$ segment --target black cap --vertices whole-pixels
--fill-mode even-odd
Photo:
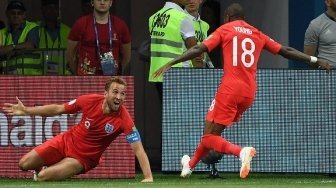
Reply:
[[[41,0],[41,2],[42,6],[47,5],[53,4],[54,5],[59,5],[59,0]]]
[[[24,11],[26,11],[26,9],[24,5],[21,1],[13,0],[15,1],[11,1],[8,5],[6,11],[16,9]]]

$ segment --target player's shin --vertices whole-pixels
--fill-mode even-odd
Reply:
[[[191,169],[195,168],[195,167],[198,163],[209,151],[210,150],[206,148],[202,143],[203,142],[201,142],[196,149],[194,155],[191,159],[189,163],[189,165]]]

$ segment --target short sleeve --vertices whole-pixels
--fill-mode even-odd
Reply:
[[[123,44],[127,44],[131,42],[131,35],[129,31],[128,27],[125,22],[121,20],[120,22],[121,34],[122,32],[121,43]]]
[[[122,119],[123,133],[127,134],[126,135],[131,133],[136,129],[134,123],[134,122],[129,113],[123,105],[122,109],[121,114],[122,112]]]
[[[84,101],[86,101],[83,98],[83,96],[81,96],[76,99],[74,99],[68,102],[63,104],[65,109],[66,113],[75,113],[81,110],[80,104]]]
[[[210,52],[215,48],[221,43],[221,34],[219,29],[216,30],[216,31],[212,33],[209,37],[202,42],[208,49],[208,52]]]
[[[68,39],[72,41],[79,41],[81,40],[82,32],[85,30],[87,17],[85,17],[87,16],[79,18],[75,23],[74,23],[68,36]]]
[[[188,38],[196,36],[195,35],[195,30],[192,23],[191,18],[190,20],[187,16],[181,23],[181,31],[180,31],[182,36],[184,40]]]
[[[308,45],[306,46],[313,45],[317,45],[318,43],[318,28],[315,24],[311,23],[310,24],[307,29],[305,33],[304,45]]]
[[[264,49],[268,51],[273,54],[278,54],[282,46],[282,45],[272,39],[268,36],[262,33],[261,34],[261,38],[262,36],[265,42]]]

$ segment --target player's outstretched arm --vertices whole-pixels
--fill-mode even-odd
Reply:
[[[207,48],[204,44],[201,43],[201,44],[194,46],[189,49],[180,56],[176,57],[176,58],[165,65],[159,69],[155,72],[154,73],[154,78],[160,77],[162,75],[166,72],[174,65],[181,62],[185,61],[190,60],[197,57],[202,55],[202,53],[207,52],[208,49]]]
[[[143,183],[149,182],[153,182],[153,178],[151,170],[149,161],[146,153],[141,142],[139,141],[131,144],[131,146],[138,160],[144,176],[144,179],[140,182],[145,182]]]
[[[282,47],[279,52],[279,56],[280,55],[288,59],[303,61],[307,63],[311,66],[317,68],[326,70],[329,73],[332,68],[332,67],[327,60],[321,59],[322,58],[317,58],[313,56],[310,56],[299,51],[291,47],[282,46]]]
[[[18,116],[25,115],[33,115],[46,116],[44,117],[51,116],[59,115],[66,112],[63,105],[59,105],[55,104],[41,106],[31,107],[27,107],[20,101],[18,97],[16,97],[17,104],[7,103],[5,103],[3,107],[3,111],[9,115],[20,115]]]

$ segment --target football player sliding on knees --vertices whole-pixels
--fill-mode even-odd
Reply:
[[[19,164],[19,168],[24,171],[34,170],[34,180],[40,181],[55,180],[62,180],[73,176],[79,174],[85,173],[97,166],[103,153],[110,144],[114,140],[122,133],[124,133],[139,162],[144,178],[141,182],[153,182],[153,178],[148,158],[142,144],[140,136],[129,113],[123,103],[126,96],[126,82],[120,77],[112,77],[106,81],[104,94],[92,94],[82,95],[71,101],[63,104],[52,104],[40,106],[27,107],[16,97],[17,104],[5,103],[3,109],[8,115],[32,115],[48,117],[63,114],[73,114],[78,112],[82,112],[82,118],[80,122],[69,130],[49,140],[34,148],[20,159]]]

